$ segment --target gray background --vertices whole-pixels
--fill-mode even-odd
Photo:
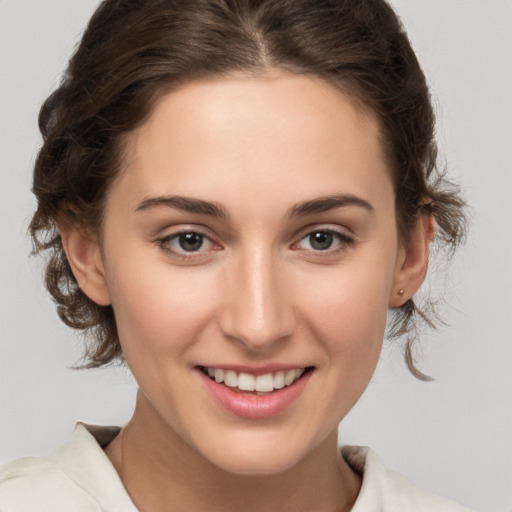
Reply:
[[[441,149],[452,176],[459,178],[472,208],[472,225],[467,245],[454,262],[447,277],[441,270],[433,280],[435,289],[445,291],[450,307],[445,311],[451,326],[436,335],[422,339],[422,368],[436,377],[434,384],[417,383],[403,368],[399,347],[388,342],[371,386],[340,428],[342,443],[371,445],[383,458],[387,466],[401,472],[417,484],[481,510],[508,512],[512,511],[512,264],[512,40],[512,2],[508,0],[394,0],[434,91]],[[67,369],[80,356],[80,340],[59,322],[41,283],[41,262],[27,257],[30,248],[25,231],[35,202],[29,193],[31,168],[40,141],[36,121],[40,103],[52,89],[98,0],[0,0],[1,73],[0,88],[0,285],[0,463],[22,456],[51,453],[70,436],[75,420],[116,425],[128,421],[132,410],[135,385],[125,369],[79,372]]]

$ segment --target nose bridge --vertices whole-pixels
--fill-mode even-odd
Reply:
[[[240,253],[233,262],[226,284],[226,289],[227,300],[221,315],[221,327],[226,335],[236,338],[253,350],[262,350],[277,341],[289,336],[293,331],[295,321],[293,309],[290,302],[286,287],[286,281],[278,256],[268,247],[254,247]]]

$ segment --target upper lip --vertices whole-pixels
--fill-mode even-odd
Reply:
[[[308,368],[313,366],[308,364],[287,364],[273,363],[262,365],[229,364],[218,363],[220,364],[202,364],[197,366],[207,368],[215,368],[225,370],[232,370],[238,373],[247,373],[256,376],[294,369]]]

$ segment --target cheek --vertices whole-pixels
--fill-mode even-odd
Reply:
[[[388,261],[374,261],[357,265],[342,265],[334,272],[330,272],[328,276],[310,275],[301,293],[303,305],[302,309],[309,325],[315,336],[333,355],[333,362],[343,365],[348,372],[366,365],[372,372],[379,355],[384,335],[387,316],[389,295],[393,276],[393,259],[388,257]]]
[[[120,265],[110,277],[110,287],[119,335],[125,356],[129,360],[135,356],[139,359],[158,358],[165,353],[181,351],[196,338],[198,333],[210,319],[212,314],[212,292],[215,288],[214,280],[207,273],[173,268],[161,262],[153,262],[143,268],[137,268],[137,259],[133,258],[131,264]]]
[[[309,306],[325,312],[323,315],[327,324],[336,324],[336,317],[353,320],[346,322],[345,328],[357,328],[364,327],[364,319],[378,319],[381,314],[385,319],[392,280],[392,271],[379,270],[374,267],[366,266],[357,267],[347,266],[322,278],[322,276],[310,276],[309,282],[304,288],[305,296],[309,297]]]

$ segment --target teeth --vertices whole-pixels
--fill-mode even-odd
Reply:
[[[238,378],[236,372],[231,370],[229,370],[225,372],[224,377],[224,382],[227,386],[232,387],[237,387],[238,383]]]
[[[284,377],[284,382],[286,386],[288,386],[295,380],[296,376],[296,371],[294,370],[291,370],[287,371]]]
[[[280,389],[284,387],[285,385],[284,371],[279,371],[275,374],[274,379],[274,386],[276,389]]]
[[[255,386],[255,390],[259,392],[270,392],[274,390],[274,377],[270,374],[265,374],[257,377],[256,378]]]
[[[255,380],[254,376],[246,373],[241,373],[238,377],[238,383],[237,387],[241,390],[246,391],[254,391],[255,389]]]
[[[261,393],[267,393],[290,385],[303,375],[305,368],[292,369],[287,371],[278,371],[274,374],[270,373],[260,375],[256,377],[248,373],[238,373],[232,370],[224,370],[217,368],[209,368],[204,369],[209,377],[213,379],[218,383],[224,383],[227,387],[237,388],[242,391],[253,391]]]

